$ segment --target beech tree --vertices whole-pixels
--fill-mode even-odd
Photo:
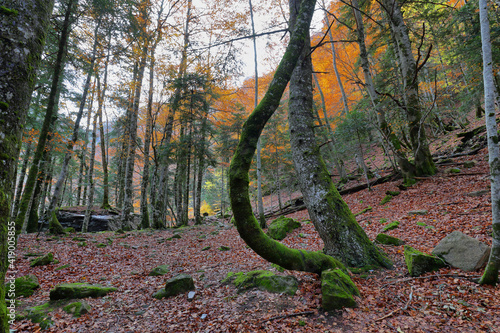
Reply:
[[[0,159],[2,167],[0,173],[0,332],[9,332],[9,327],[5,297],[5,277],[8,266],[8,249],[7,245],[8,237],[13,237],[15,230],[9,222],[10,210],[13,194],[16,165],[19,153],[22,131],[35,83],[36,72],[44,44],[46,34],[53,7],[55,1],[37,0],[27,0],[22,3],[12,0],[5,0],[0,7],[0,66],[3,72],[0,76],[0,130]]]

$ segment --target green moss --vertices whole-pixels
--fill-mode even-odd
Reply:
[[[97,284],[93,285],[82,283],[65,283],[55,287],[55,288],[50,291],[50,299],[53,300],[77,298],[96,297],[101,297],[106,295],[110,292],[116,291],[118,288],[110,287],[104,287]]]
[[[66,264],[64,265],[63,265],[54,269],[56,271],[64,269],[70,267],[70,264]]]
[[[325,311],[337,310],[346,307],[357,307],[357,303],[352,296],[360,296],[359,290],[347,274],[338,269],[333,270],[329,270],[322,272],[321,277],[322,301],[322,306]]]
[[[15,292],[15,298],[21,297],[27,297],[31,296],[40,285],[36,276],[32,274],[29,274],[24,276],[19,277],[14,280]],[[7,291],[9,289],[9,285],[7,282],[6,287]],[[8,298],[8,294],[6,292],[6,298]]]
[[[285,293],[289,295],[293,295],[296,293],[298,286],[298,282],[296,278],[292,276],[281,276],[277,275],[272,272],[263,270],[256,270],[258,271],[244,272],[236,272],[238,273],[229,272],[227,276],[221,283],[233,283],[240,293],[252,288],[256,288],[275,293]]]
[[[202,251],[206,251],[210,249],[212,247],[210,246],[205,246],[205,247],[200,250]]]
[[[376,236],[376,241],[380,243],[385,245],[389,245],[398,246],[404,244],[404,241],[401,240],[395,237],[387,235],[388,234],[386,234],[381,233]]]
[[[226,246],[222,246],[218,248],[220,251],[229,251],[230,249],[230,247]]]
[[[291,218],[285,217],[281,215],[279,218],[271,222],[268,228],[267,235],[276,240],[281,240],[285,238],[288,233],[297,228],[301,227],[301,223]]]
[[[409,246],[405,246],[404,251],[405,262],[407,266],[410,275],[416,277],[414,276],[419,276],[424,273],[438,270],[441,268],[446,266],[445,262],[440,258],[430,255],[421,252]]]
[[[50,264],[54,261],[52,252],[47,254],[41,257],[33,259],[30,263],[30,267],[33,267],[46,265]]]
[[[5,102],[0,101],[0,110],[5,111],[9,108],[9,104]],[[2,7],[4,6],[0,6],[0,8]]]
[[[399,221],[394,221],[384,227],[383,230],[384,232],[392,230],[398,228],[400,223]]]
[[[168,265],[161,265],[156,267],[147,275],[152,276],[159,276],[167,274],[169,272],[169,268]]]
[[[2,5],[1,7],[0,5],[0,13],[3,15],[11,15],[16,16],[18,15],[18,11],[17,10],[8,8]],[[8,104],[4,102],[0,102],[0,108],[3,108],[3,105],[1,104],[6,104],[8,108]]]
[[[193,280],[191,276],[187,274],[180,274],[172,278],[167,281],[165,287],[165,292],[163,297],[168,297],[177,295],[195,289]]]
[[[80,317],[80,316],[89,312],[91,308],[90,307],[86,302],[82,301],[80,302],[74,302],[67,305],[63,307],[63,310],[68,313],[73,315],[73,317]]]
[[[68,228],[64,228],[64,232],[67,233],[76,233],[76,230],[72,227],[66,227]]]
[[[353,215],[356,216],[357,216],[365,213],[372,210],[373,208],[370,206],[368,206],[368,207],[359,212]]]
[[[77,243],[77,246],[80,247],[86,247],[87,245],[87,243],[83,241],[84,242],[81,242]]]
[[[104,248],[108,246],[106,245],[108,244],[100,243],[95,246],[98,248]]]
[[[389,202],[393,197],[393,196],[388,194],[388,195],[385,196],[380,203],[380,205],[383,205]]]
[[[60,235],[65,234],[64,230],[62,226],[58,220],[56,216],[56,211],[53,211],[49,222],[49,232],[52,234],[56,235]]]
[[[395,196],[399,195],[400,193],[400,191],[386,191],[386,195],[390,195],[394,197]]]

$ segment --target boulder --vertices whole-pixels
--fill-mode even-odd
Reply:
[[[348,275],[347,275],[339,269],[332,269],[321,272],[322,307],[326,311],[337,310],[346,307],[352,308],[358,306],[353,296],[359,296],[360,294],[358,289]]]
[[[252,288],[256,288],[274,293],[284,293],[290,295],[294,295],[298,288],[298,282],[296,278],[292,276],[285,276],[277,275],[271,271],[261,270],[255,270],[257,271],[243,272],[229,272],[226,277],[221,283],[233,283],[240,293]]]
[[[47,253],[47,254],[41,257],[36,258],[31,261],[30,264],[31,267],[41,266],[51,264],[53,261],[54,263],[53,254],[51,253]]]
[[[73,317],[79,317],[83,314],[89,313],[91,308],[90,306],[87,302],[83,301],[78,301],[80,302],[73,302],[63,307],[63,310],[68,313],[73,315]]]
[[[441,268],[446,266],[446,263],[440,258],[430,255],[421,252],[409,246],[404,246],[404,255],[406,264],[410,275],[414,277],[419,276],[424,273],[438,270]]]
[[[291,218],[282,216],[275,220],[272,221],[268,228],[267,232],[268,236],[276,240],[280,240],[284,239],[289,232],[297,228],[301,227],[301,223]]]
[[[155,267],[149,274],[149,276],[158,276],[167,274],[169,271],[168,265],[162,265]]]
[[[110,292],[116,291],[118,288],[110,287],[104,287],[98,284],[90,285],[92,284],[78,283],[65,283],[55,287],[55,288],[50,291],[50,300],[69,299],[76,299],[90,297],[101,297],[106,295]]]
[[[167,281],[165,287],[165,292],[163,297],[168,297],[177,295],[195,289],[193,279],[190,275],[186,274],[179,274],[172,278]]]
[[[387,245],[399,246],[404,244],[404,241],[401,240],[395,237],[382,233],[381,233],[376,236],[376,241],[382,244]]]
[[[38,279],[34,274],[30,274],[23,276],[19,277],[14,280],[14,289],[10,287],[10,282],[6,282],[6,295],[5,293],[6,298],[10,298],[10,290],[14,290],[15,294],[14,298],[21,297],[19,296],[27,297],[31,296],[38,287],[39,289],[40,285]]]
[[[441,258],[452,267],[460,268],[465,271],[474,271],[483,267],[487,262],[490,252],[490,247],[476,239],[458,231],[454,231],[441,240],[431,253]]]

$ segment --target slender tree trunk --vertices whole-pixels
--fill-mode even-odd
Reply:
[[[10,280],[15,278],[14,273],[6,275],[8,269],[15,270],[15,255],[13,247],[15,244],[16,224],[10,220],[10,212],[14,188],[15,172],[21,144],[22,132],[35,83],[37,69],[45,40],[45,36],[55,1],[35,0],[27,0],[22,2],[11,0],[4,0],[2,4],[0,30],[0,67],[2,71],[0,78],[0,119],[0,131],[1,135],[0,144],[0,162],[2,166],[0,173],[0,332],[5,333],[9,332],[9,324],[14,323],[15,313],[10,314],[7,309],[15,308],[13,301],[5,303],[5,281],[6,277]]]
[[[56,118],[56,113],[57,107],[56,103],[64,66],[65,51],[70,29],[70,18],[72,10],[72,6],[75,4],[75,0],[71,0],[68,4],[66,11],[59,41],[58,49],[51,86],[45,117],[40,134],[34,156],[32,166],[30,169],[24,192],[21,200],[19,212],[16,221],[16,229],[18,233],[21,231],[23,222],[26,215],[28,206],[32,196],[38,172],[38,165],[42,157],[49,134],[49,130]]]
[[[90,221],[93,207],[95,187],[93,176],[96,149],[97,133],[97,123],[98,113],[96,113],[93,119],[91,151],[89,165],[89,170],[87,176],[88,197],[86,209],[84,219],[82,226],[82,232],[88,232],[89,223]]]
[[[97,50],[98,32],[100,25],[100,20],[98,20],[94,32],[94,43],[86,80],[84,85],[83,92],[78,113],[75,122],[72,136],[66,148],[66,152],[58,179],[55,186],[49,206],[46,213],[46,218],[52,217],[61,196],[62,185],[66,183],[69,163],[73,155],[73,149],[74,145],[78,139],[81,119],[82,118],[91,81],[94,70],[94,65],[95,63]],[[60,225],[55,228],[58,230],[62,228],[57,220],[58,219],[51,219],[49,223],[55,223]]]
[[[479,283],[484,284],[494,285],[498,283],[498,279],[500,267],[500,149],[498,144],[499,140],[496,122],[495,109],[495,88],[494,83],[492,54],[487,0],[479,0],[481,34],[483,65],[483,74],[485,101],[485,119],[487,131],[490,173],[492,212],[492,227],[493,231],[492,240],[492,247],[488,263]]]
[[[111,34],[109,34],[108,52],[106,58],[104,70],[104,75],[102,88],[100,92],[98,92],[98,112],[99,122],[100,140],[101,154],[103,173],[103,197],[102,201],[101,208],[106,209],[112,208],[110,204],[109,185],[108,157],[106,143],[106,137],[103,124],[103,117],[104,101],[106,96],[107,86],[108,68],[109,60],[111,49]],[[100,87],[100,84],[97,85]]]
[[[195,202],[194,206],[195,224],[202,224],[201,207],[201,196],[203,181],[203,177],[205,169],[206,141],[205,137],[207,132],[208,112],[206,112],[202,120],[200,127],[200,139],[199,148],[197,153],[198,165],[198,173],[196,179],[196,194],[194,197]]]
[[[346,265],[360,267],[369,265],[390,267],[391,263],[377,248],[369,239],[352,214],[347,205],[342,199],[332,182],[329,173],[319,152],[319,148],[316,142],[314,128],[312,81],[312,67],[310,55],[310,43],[309,34],[305,33],[305,47],[302,51],[296,66],[290,79],[289,120],[292,154],[299,183],[309,214],[314,225],[325,245],[324,253],[336,257]],[[294,26],[296,21],[298,4],[298,0],[290,0],[290,27]]]
[[[17,216],[18,211],[20,199],[22,194],[24,182],[26,178],[26,173],[28,164],[31,154],[33,148],[33,144],[30,140],[27,145],[23,160],[22,166],[19,175],[18,183],[15,194],[15,198],[13,208],[11,214],[13,220]]]

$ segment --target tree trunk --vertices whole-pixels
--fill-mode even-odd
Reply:
[[[320,273],[324,270],[343,266],[340,262],[333,258],[320,252],[311,252],[304,250],[291,249],[265,235],[253,213],[249,195],[249,182],[248,173],[255,152],[258,139],[266,123],[278,107],[284,91],[290,79],[291,74],[304,47],[316,1],[312,0],[302,0],[301,8],[286,51],[277,69],[265,95],[257,107],[249,117],[243,126],[239,143],[233,157],[229,172],[231,204],[238,232],[244,241],[259,255],[269,261],[287,269],[297,270]]]
[[[93,204],[94,199],[95,185],[93,177],[95,158],[96,149],[97,133],[97,123],[98,113],[95,113],[93,121],[92,138],[90,159],[89,164],[89,170],[87,176],[88,198],[87,202],[87,206],[85,212],[84,220],[82,226],[82,232],[88,232],[88,228],[92,212]],[[91,116],[89,112],[89,117]]]
[[[479,283],[493,285],[497,284],[500,267],[500,150],[498,144],[499,140],[496,122],[495,109],[495,90],[493,72],[493,65],[490,34],[490,29],[488,17],[488,8],[486,0],[479,0],[481,34],[483,65],[483,73],[485,101],[485,119],[487,132],[490,173],[492,212],[492,221],[493,237],[491,251],[488,263]]]
[[[396,0],[383,0],[383,6],[389,17],[390,21],[390,25],[398,52],[403,80],[403,93],[405,105],[404,109],[408,122],[409,137],[415,161],[415,176],[433,175],[437,170],[431,156],[423,124],[424,119],[422,118],[418,87],[419,83],[417,65],[413,55],[407,28],[405,24],[401,10],[401,4]]]
[[[363,229],[359,226],[347,205],[342,199],[332,182],[328,171],[321,156],[315,139],[314,124],[312,82],[312,67],[310,55],[310,41],[308,31],[304,36],[305,45],[290,79],[289,122],[291,141],[292,155],[300,186],[309,214],[314,225],[325,245],[324,252],[329,255],[336,257],[346,265],[360,267],[371,265],[375,266],[390,267],[391,263],[368,238]],[[297,15],[297,0],[290,0],[290,26],[294,27]]]
[[[67,179],[67,175],[69,163],[73,155],[73,149],[74,145],[78,139],[81,118],[82,118],[93,73],[97,50],[98,32],[100,25],[100,20],[98,20],[94,32],[94,43],[86,80],[84,85],[82,97],[80,103],[79,110],[75,122],[72,136],[66,148],[66,152],[58,179],[55,186],[49,206],[46,213],[46,217],[52,216],[60,199],[62,187]],[[51,219],[52,223],[56,223],[54,219]]]
[[[49,134],[49,130],[56,118],[57,103],[56,103],[64,66],[65,51],[70,29],[70,17],[75,0],[71,0],[67,7],[59,41],[57,56],[54,69],[49,97],[44,122],[40,134],[34,156],[32,166],[30,169],[24,192],[21,200],[19,212],[16,221],[16,229],[18,233],[22,230],[24,219],[27,213],[28,204],[30,202],[38,173],[38,165],[42,157]]]
[[[26,173],[28,164],[33,147],[33,145],[31,141],[29,141],[26,148],[21,169],[19,173],[18,185],[17,186],[15,194],[15,198],[12,211],[11,214],[13,220],[17,216],[18,211],[20,199],[22,194],[24,182],[26,177]]]

